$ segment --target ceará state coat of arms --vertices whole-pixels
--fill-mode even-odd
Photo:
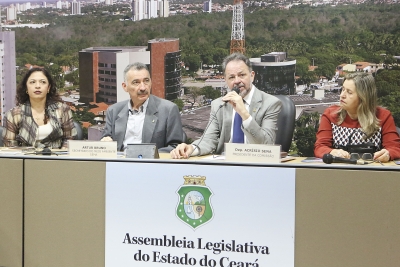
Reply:
[[[184,183],[176,192],[179,197],[179,201],[177,205],[176,212],[177,217],[195,230],[197,227],[201,226],[213,219],[213,210],[210,202],[210,198],[212,194],[211,190],[205,184],[206,176],[184,176]]]

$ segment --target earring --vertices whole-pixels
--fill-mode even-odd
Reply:
[[[26,94],[28,94],[28,91],[26,89]]]

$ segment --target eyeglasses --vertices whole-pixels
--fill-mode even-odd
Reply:
[[[381,161],[377,160],[374,159],[373,154],[369,153],[363,153],[360,157],[360,154],[358,153],[351,153],[350,155],[350,159],[356,160],[360,160],[361,159],[367,163],[371,163],[373,162],[380,163],[383,167],[383,163],[382,165]]]

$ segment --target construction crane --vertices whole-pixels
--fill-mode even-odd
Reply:
[[[237,52],[244,54],[245,52],[245,42],[244,25],[243,4],[243,0],[234,0],[233,12],[232,25],[231,41],[230,48],[230,52],[231,54]]]

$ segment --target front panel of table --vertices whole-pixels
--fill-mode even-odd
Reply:
[[[327,267],[332,266],[372,266],[397,267],[400,260],[400,226],[400,172],[391,171],[316,169],[301,168],[296,170],[295,267],[323,266]],[[106,162],[97,161],[69,161],[25,159],[25,208],[24,255],[25,267],[48,266],[66,267],[75,266],[104,266],[105,240],[105,178]],[[159,164],[161,174],[163,166],[168,163]],[[193,164],[193,173],[196,173],[196,164]],[[128,164],[145,164],[138,161]],[[264,167],[260,167],[260,172],[264,172]]]
[[[22,233],[23,225],[23,159],[14,159],[2,158],[0,161],[0,266],[22,267],[23,261],[23,237]]]

